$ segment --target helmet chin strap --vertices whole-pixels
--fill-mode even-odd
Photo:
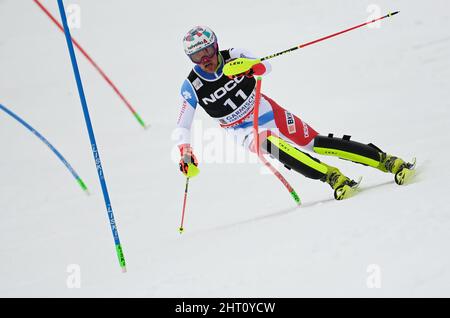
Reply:
[[[217,51],[217,66],[215,70],[215,72],[217,72],[221,65],[223,61],[223,58],[219,51]]]

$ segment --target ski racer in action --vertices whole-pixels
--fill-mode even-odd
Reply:
[[[204,26],[198,26],[191,29],[183,38],[184,52],[195,65],[181,87],[182,105],[177,124],[177,131],[181,137],[177,143],[181,156],[179,167],[184,174],[188,174],[189,162],[197,167],[198,163],[190,143],[190,130],[196,109],[200,106],[228,132],[236,136],[238,143],[253,153],[259,145],[255,145],[253,133],[253,113],[255,97],[256,76],[267,75],[272,69],[267,61],[257,64],[246,72],[229,78],[221,72],[226,63],[240,57],[254,58],[251,53],[240,49],[219,50],[216,34],[209,28]],[[327,183],[334,191],[334,197],[338,200],[346,198],[345,191],[341,191],[345,186],[356,187],[358,183],[344,175],[338,168],[329,165],[313,157],[304,151],[322,155],[330,155],[375,168],[386,173],[393,173],[396,184],[403,184],[408,171],[414,166],[395,156],[388,154],[372,144],[366,144],[350,140],[350,136],[338,138],[331,135],[322,135],[301,119],[284,108],[271,98],[263,94],[261,98],[258,121],[259,121],[260,146],[263,152],[279,160],[286,168],[295,170],[306,177]]]

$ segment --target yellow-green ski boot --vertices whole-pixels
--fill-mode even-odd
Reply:
[[[414,175],[415,175],[415,171],[416,159],[414,158],[411,163],[403,161],[402,159],[385,153],[381,153],[381,159],[379,164],[378,169],[384,172],[389,172],[395,174],[394,179],[397,184],[402,185],[409,182]]]
[[[352,180],[341,173],[338,168],[332,167],[327,165],[328,171],[323,181],[328,183],[334,191],[334,196],[336,200],[341,200],[346,199],[352,196],[356,193],[356,190],[360,183],[361,179],[357,181]]]

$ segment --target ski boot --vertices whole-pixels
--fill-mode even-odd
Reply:
[[[409,182],[415,173],[414,169],[416,164],[416,160],[414,157],[413,162],[409,163],[404,161],[400,158],[385,153],[381,153],[381,158],[379,166],[377,168],[384,172],[389,172],[394,174],[394,179],[397,185],[402,185]]]
[[[357,182],[347,177],[340,172],[339,169],[327,165],[328,169],[327,173],[321,181],[328,183],[334,191],[334,198],[337,200],[341,200],[346,199],[352,196],[356,193],[356,190],[359,185],[361,180]]]

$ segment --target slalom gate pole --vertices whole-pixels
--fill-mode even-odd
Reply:
[[[17,121],[31,132],[52,150],[53,152],[67,168],[76,180],[79,185],[84,192],[89,195],[88,189],[84,182],[77,173],[68,162],[56,148],[44,137],[24,120],[12,111],[5,106],[0,103],[0,109],[2,110],[13,118],[17,120]]]
[[[269,59],[295,51],[326,40],[340,35],[359,28],[393,16],[399,13],[399,11],[395,11],[397,12],[390,13],[386,15],[364,23],[355,26],[338,32],[300,45],[291,48],[268,56],[258,59],[239,58],[228,63],[224,66],[223,70],[224,74],[228,76],[240,74],[245,72],[255,65]]]
[[[63,0],[58,0],[58,4],[67,44],[70,57],[72,64],[73,70],[77,85],[81,104],[90,140],[93,155],[97,171],[103,194],[111,229],[115,244],[117,255],[122,272],[126,273],[126,263],[117,228],[111,203],[101,162],[99,151],[97,146],[86,99],[79,70],[69,28],[67,23],[67,19],[63,2]]]
[[[259,158],[266,167],[281,181],[292,197],[298,205],[301,205],[301,201],[299,196],[293,188],[289,183],[275,167],[273,167],[260,151],[259,126],[259,109],[261,98],[261,93],[262,79],[261,77],[257,77],[255,101],[253,115],[254,116],[253,123],[254,140],[255,144],[256,152]]]
[[[119,90],[115,84],[112,81],[99,66],[90,56],[76,40],[72,38],[72,42],[90,63],[100,74],[109,85],[119,97],[130,111],[141,126],[145,129],[150,126],[145,124],[141,117],[133,107],[131,104]],[[38,6],[57,27],[64,33],[64,29],[61,24],[39,0],[33,0]]]

